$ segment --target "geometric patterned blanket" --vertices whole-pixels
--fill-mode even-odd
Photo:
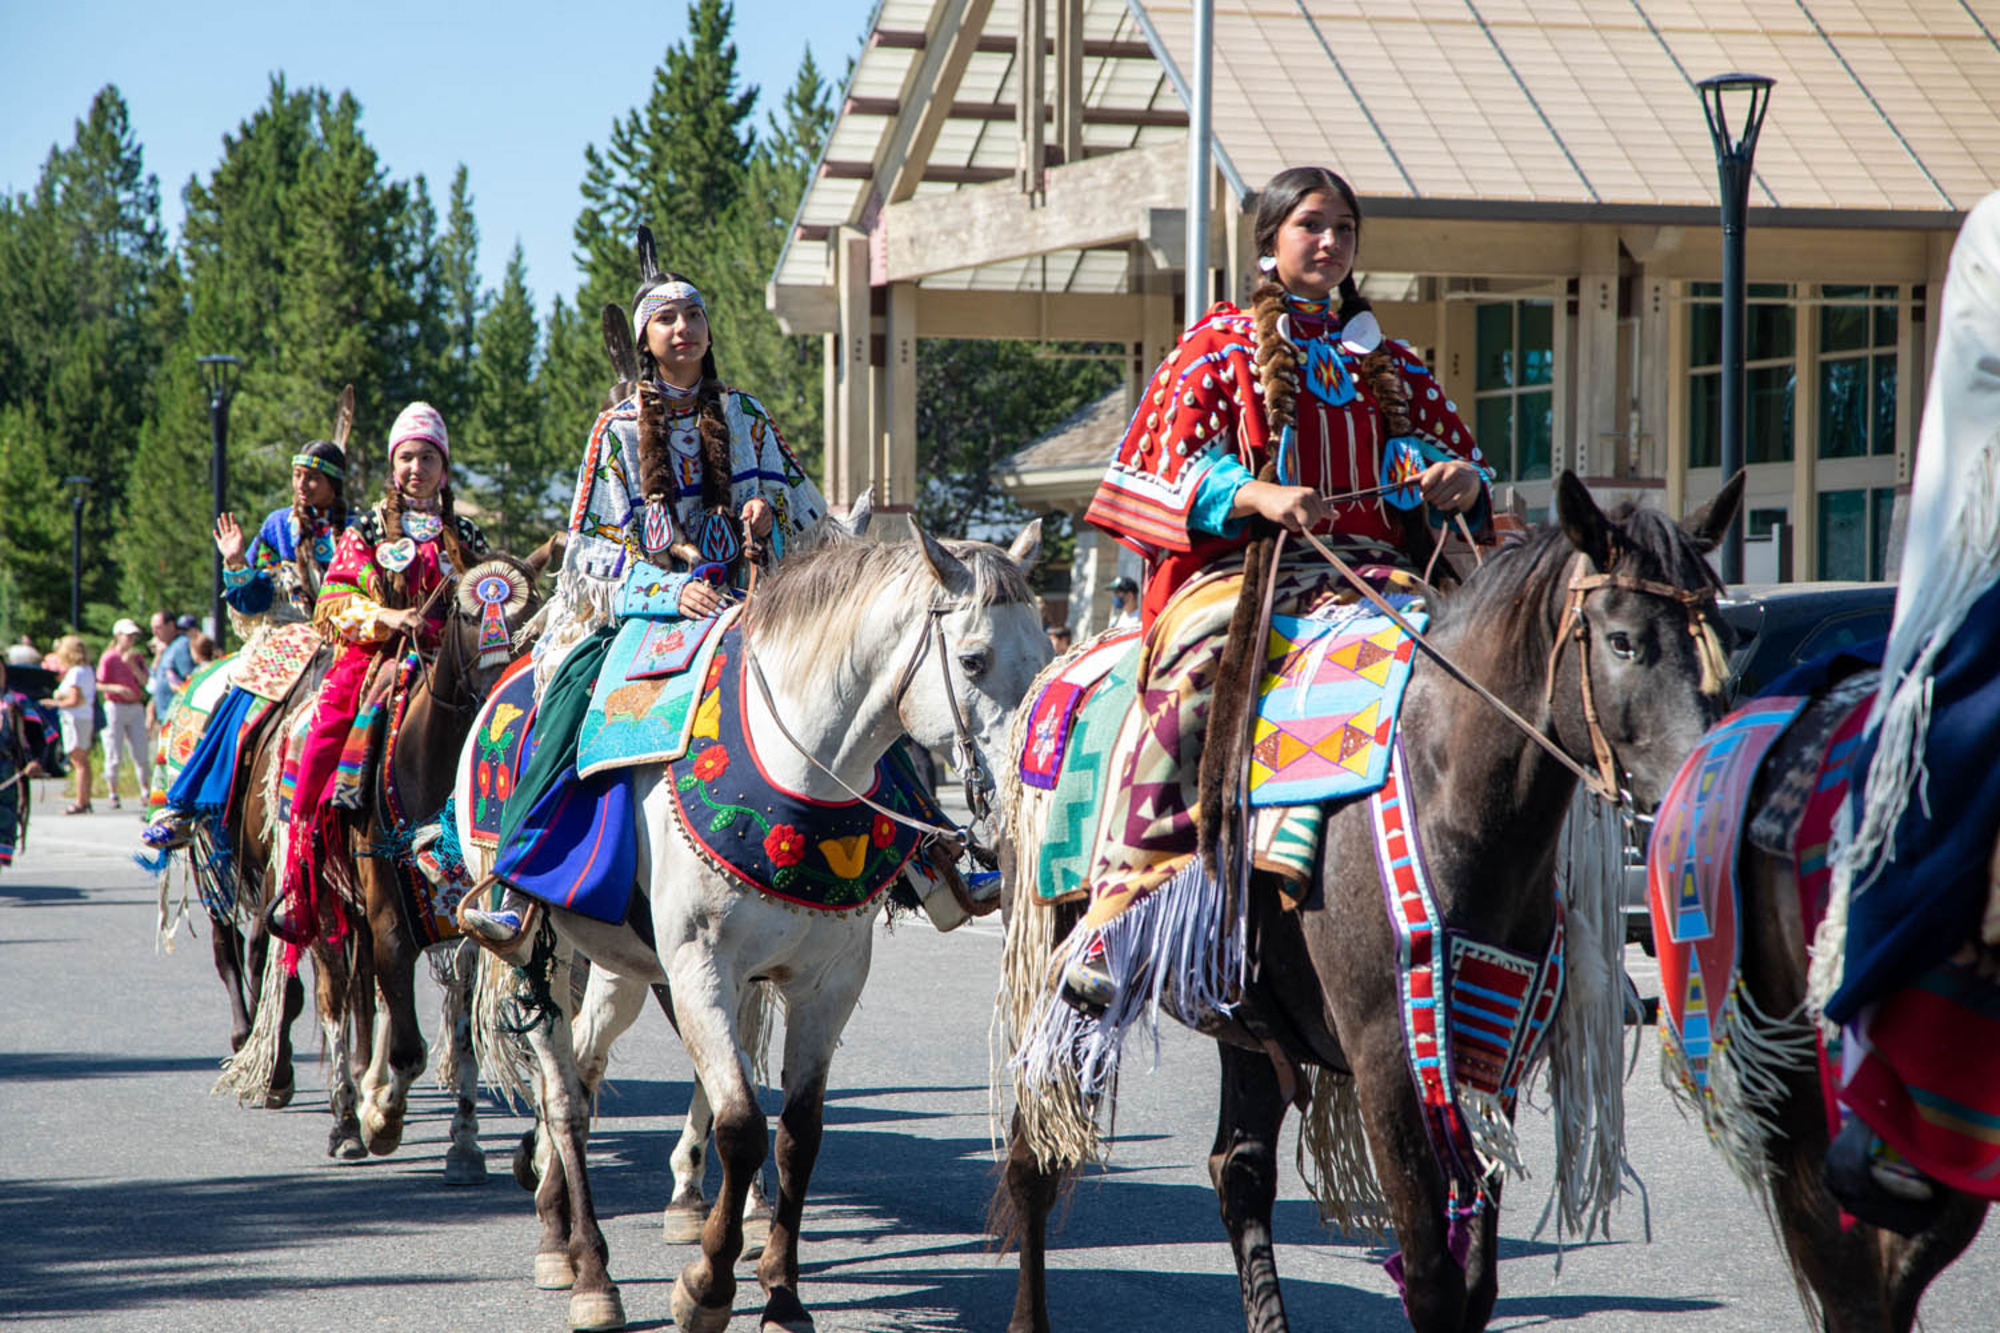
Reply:
[[[160,732],[148,799],[149,814],[156,814],[165,807],[167,793],[192,754],[211,713],[231,687],[231,667],[238,658],[232,653],[197,667],[179,692]]]
[[[1735,1108],[1717,1108],[1710,1063],[1726,1056],[1738,1038],[1740,919],[1738,860],[1749,795],[1765,756],[1810,700],[1802,695],[1755,698],[1711,729],[1681,767],[1658,810],[1647,854],[1649,904],[1661,978],[1660,1032],[1663,1061],[1705,1116],[1735,1113]]]

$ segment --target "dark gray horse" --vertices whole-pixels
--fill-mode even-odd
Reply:
[[[1239,1272],[1248,1328],[1263,1333],[1288,1328],[1273,1257],[1271,1222],[1286,1094],[1319,1069],[1352,1078],[1370,1159],[1402,1257],[1409,1320],[1423,1333],[1455,1333],[1485,1327],[1497,1296],[1497,1181],[1475,1222],[1463,1266],[1449,1252],[1446,1207],[1450,1183],[1431,1144],[1405,1050],[1393,933],[1386,917],[1371,817],[1365,800],[1333,811],[1326,828],[1319,881],[1300,911],[1283,911],[1270,885],[1253,884],[1250,929],[1251,978],[1233,1019],[1204,1025],[1218,1040],[1222,1064],[1220,1120],[1209,1164]],[[1718,585],[1704,557],[1735,519],[1743,488],[1740,476],[1684,525],[1630,505],[1606,515],[1572,474],[1557,485],[1556,523],[1489,557],[1459,590],[1434,607],[1431,642],[1586,768],[1596,763],[1587,697],[1622,784],[1641,809],[1657,803],[1684,757],[1722,710],[1719,625],[1708,597]],[[1444,929],[1538,958],[1552,936],[1560,833],[1579,779],[1473,693],[1419,656],[1402,715],[1405,780]],[[1043,1281],[1045,1223],[1063,1182],[1029,1147],[1017,1113],[995,1219],[1021,1241],[1020,1278],[1009,1333],[1042,1333],[1050,1327]],[[1573,620],[1573,580],[1596,570],[1615,580],[1585,592]]]

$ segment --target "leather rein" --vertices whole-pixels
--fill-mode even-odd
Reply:
[[[1630,810],[1633,801],[1621,783],[1614,751],[1603,729],[1590,678],[1588,626],[1582,606],[1592,593],[1609,587],[1656,596],[1681,604],[1707,674],[1704,612],[1717,598],[1714,586],[1692,590],[1627,575],[1577,572],[1571,578],[1545,673],[1544,703],[1553,701],[1557,666],[1567,643],[1573,638],[1578,643],[1582,705],[1596,771],[1571,758],[1553,739],[1451,660],[1336,553],[1309,531],[1300,535],[1343,579],[1387,617],[1451,678],[1474,692],[1613,809]],[[1588,556],[1580,556],[1587,568]]]
[[[947,660],[941,617],[959,607],[949,603],[928,606],[926,625],[909,660],[900,673],[893,698],[899,714],[905,696],[925,658],[935,649],[954,728],[953,761],[960,771],[966,802],[975,824],[991,815],[989,794],[991,780],[956,695]],[[962,828],[928,823],[889,808],[855,789],[796,739],[781,717],[760,664],[745,639],[744,658],[762,701],[782,737],[807,763],[856,800],[882,816],[922,834],[927,844],[944,846],[954,856],[968,853],[989,867],[997,865],[997,854],[979,843],[972,825]]]

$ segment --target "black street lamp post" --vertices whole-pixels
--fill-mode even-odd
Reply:
[[[226,444],[229,407],[237,389],[241,363],[238,358],[228,355],[208,355],[198,359],[203,386],[207,392],[212,442],[211,477],[214,519],[226,510],[227,469]],[[219,648],[224,639],[226,624],[223,597],[223,570],[221,553],[216,550],[212,564],[212,630]]]
[[[1732,72],[1704,79],[1698,84],[1716,156],[1720,189],[1723,238],[1721,298],[1720,471],[1725,482],[1744,466],[1745,398],[1745,320],[1746,316],[1745,239],[1747,202],[1756,146],[1774,82],[1769,76]],[[1721,550],[1721,576],[1726,583],[1740,582],[1742,575],[1742,525],[1739,520],[1725,535]],[[1727,102],[1741,103],[1741,112],[1732,128]]]
[[[72,579],[70,613],[70,622],[73,632],[82,632],[81,571],[82,522],[87,493],[94,480],[90,476],[77,475],[64,477],[64,484],[71,490],[72,530]]]

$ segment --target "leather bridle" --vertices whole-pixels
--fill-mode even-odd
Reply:
[[[953,759],[961,774],[966,802],[975,824],[989,818],[991,780],[958,700],[950,672],[941,620],[943,616],[962,607],[960,603],[941,603],[926,608],[927,621],[915,649],[899,675],[893,698],[900,722],[903,700],[934,643],[954,728]],[[921,833],[928,844],[941,845],[953,855],[968,854],[989,867],[997,865],[997,855],[978,841],[973,825],[961,828],[916,819],[887,807],[855,789],[797,740],[779,714],[765,675],[746,639],[744,652],[747,669],[776,728],[793,750],[855,800],[891,820]]]
[[[1592,749],[1595,772],[1574,759],[1553,739],[1451,660],[1345,561],[1309,531],[1301,535],[1352,587],[1384,614],[1448,675],[1474,692],[1614,809],[1630,811],[1633,800],[1619,780],[1615,754],[1603,730],[1590,679],[1588,626],[1582,606],[1591,594],[1609,587],[1663,597],[1684,607],[1702,664],[1705,688],[1712,677],[1719,690],[1723,664],[1715,660],[1720,652],[1704,622],[1704,609],[1715,602],[1718,590],[1712,585],[1693,590],[1625,575],[1578,572],[1571,577],[1546,672],[1545,701],[1553,700],[1556,668],[1566,642],[1573,637],[1578,643],[1583,711]],[[1587,569],[1591,564],[1587,556],[1578,556]]]

